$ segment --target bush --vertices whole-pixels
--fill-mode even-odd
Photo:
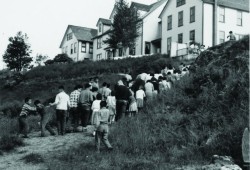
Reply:
[[[3,135],[2,137],[1,135],[0,142],[0,151],[10,151],[16,148],[16,147],[24,145],[23,141],[24,140],[16,135]]]

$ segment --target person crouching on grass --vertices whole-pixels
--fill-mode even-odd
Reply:
[[[51,114],[45,111],[45,106],[42,104],[41,103],[39,100],[36,100],[34,103],[34,104],[37,108],[37,112],[40,114],[41,118],[41,122],[40,127],[41,125],[41,137],[45,137],[45,129],[47,129],[50,133],[50,134],[54,136],[55,135],[57,134],[53,131],[53,130],[50,125]]]
[[[26,97],[25,100],[25,102],[23,106],[22,107],[21,114],[20,112],[19,119],[19,131],[21,135],[22,133],[24,138],[29,138],[28,135],[29,127],[28,123],[27,118],[29,115],[30,114],[33,112],[35,113],[37,111],[36,107],[32,107],[31,105],[32,103],[32,99],[28,97]]]
[[[101,109],[95,114],[95,123],[96,129],[95,142],[97,150],[97,152],[100,152],[100,143],[101,139],[102,141],[109,151],[114,150],[109,142],[108,138],[109,130],[108,124],[109,120],[109,110],[105,107],[107,107],[107,105],[106,101],[101,101],[100,105]]]

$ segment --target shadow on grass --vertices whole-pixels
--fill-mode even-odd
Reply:
[[[16,147],[23,146],[24,144],[23,139],[16,135],[5,135],[1,137],[0,140],[0,151],[3,151],[8,152],[16,148]]]
[[[29,154],[25,156],[20,160],[22,160],[26,163],[29,164],[27,163],[36,164],[43,163],[44,161],[43,157],[41,155],[34,153],[30,153],[32,154]]]

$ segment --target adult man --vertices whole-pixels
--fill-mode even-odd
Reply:
[[[68,107],[70,106],[69,97],[64,91],[64,87],[63,86],[59,86],[59,92],[56,96],[55,101],[54,103],[50,103],[50,106],[52,106],[56,105],[56,114],[57,122],[58,134],[63,135],[65,134],[66,119],[67,115]]]
[[[125,114],[128,101],[131,94],[129,90],[124,84],[121,80],[119,80],[115,90],[116,104],[116,115],[115,120],[117,121],[122,118]]]
[[[84,129],[86,129],[86,127],[88,123],[91,112],[91,106],[93,99],[93,95],[91,91],[92,86],[90,85],[92,84],[89,83],[85,84],[85,90],[81,91],[79,98],[79,106],[81,117],[81,122]]]
[[[80,115],[78,107],[80,93],[83,87],[82,85],[77,85],[74,89],[74,90],[75,91],[71,92],[70,97],[70,111],[71,123],[73,126],[73,131],[75,131],[76,133],[79,121],[79,117]]]

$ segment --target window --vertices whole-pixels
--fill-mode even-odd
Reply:
[[[76,53],[77,49],[77,42],[75,42],[74,45],[74,53]]]
[[[190,33],[190,41],[195,41],[195,30],[191,30]]]
[[[194,6],[190,8],[190,23],[195,22],[195,6]]]
[[[167,30],[171,30],[172,28],[172,15],[171,15],[169,16],[168,17],[168,21]]]
[[[183,34],[181,33],[182,34],[178,34],[178,43],[183,43]]]
[[[219,43],[221,43],[225,42],[225,32],[224,31],[220,31],[219,34]]]
[[[171,48],[171,44],[172,38],[170,36],[167,40],[167,54],[170,54]]]
[[[178,27],[183,26],[183,11],[180,11],[178,14]]]
[[[177,7],[185,4],[185,0],[177,0]]]
[[[151,51],[150,46],[150,42],[145,42],[145,54],[150,54]]]
[[[103,31],[102,30],[102,25],[103,24],[99,23],[99,32]]]
[[[98,38],[97,41],[97,49],[101,48],[101,38]]]
[[[102,54],[100,53],[101,54],[97,54],[97,60],[101,60],[102,58]]]
[[[73,44],[71,44],[71,49],[70,54],[73,54]]]
[[[86,53],[86,43],[84,42],[82,42],[82,45],[81,52]]]
[[[67,41],[72,39],[72,33],[68,33],[67,36]]]
[[[93,43],[89,44],[89,53],[92,54],[93,54],[93,44],[91,44]]]
[[[237,11],[237,24],[238,26],[242,26],[242,12],[241,11]]]
[[[221,22],[225,23],[225,8],[221,7],[219,9],[219,22]]]

